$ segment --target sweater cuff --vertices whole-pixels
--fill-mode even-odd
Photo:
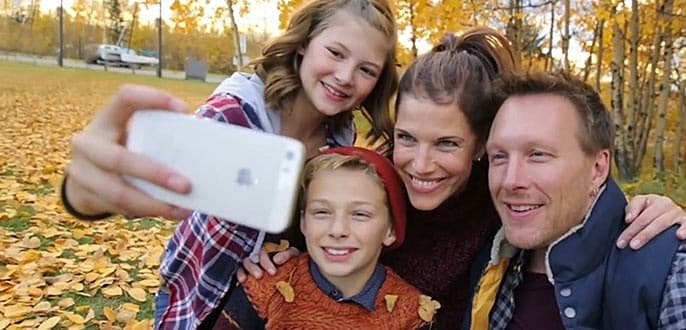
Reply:
[[[66,183],[69,176],[65,174],[64,178],[63,178],[60,190],[60,198],[63,205],[67,212],[74,217],[81,220],[99,220],[107,218],[113,215],[111,213],[106,212],[98,214],[89,215],[78,212],[70,203],[67,196],[66,191]]]

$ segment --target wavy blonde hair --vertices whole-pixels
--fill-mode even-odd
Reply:
[[[397,36],[395,20],[387,0],[315,0],[307,3],[293,14],[284,33],[272,40],[262,49],[262,54],[251,63],[256,73],[263,81],[265,85],[264,97],[268,106],[274,109],[291,111],[287,106],[295,97],[302,86],[297,69],[302,59],[297,50],[306,47],[311,39],[328,27],[333,16],[341,10],[345,10],[354,16],[362,19],[383,34],[389,42],[383,69],[373,90],[358,108],[371,124],[371,129],[365,137],[374,143],[381,138],[388,139],[392,136],[392,122],[390,118],[390,101],[398,86],[398,80],[395,57]],[[353,115],[348,111],[331,118],[329,122],[333,130],[338,130],[345,126]]]

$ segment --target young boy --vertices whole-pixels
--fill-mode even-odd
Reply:
[[[405,238],[405,202],[402,185],[391,162],[375,152],[360,148],[345,147],[330,149],[309,161],[303,175],[300,228],[305,238],[308,253],[304,253],[278,268],[277,274],[257,280],[251,277],[231,294],[228,304],[229,314],[222,315],[236,326],[245,329],[261,328],[276,329],[415,329],[430,323],[440,304],[403,281],[388,268],[381,266],[377,260],[384,249],[389,250],[398,247]]]

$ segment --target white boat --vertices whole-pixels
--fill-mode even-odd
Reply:
[[[140,67],[146,65],[157,65],[159,62],[156,57],[144,56],[136,53],[136,51],[132,49],[110,44],[99,44],[91,54],[87,57],[86,62],[90,64],[104,64],[134,67]]]

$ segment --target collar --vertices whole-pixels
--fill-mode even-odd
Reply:
[[[343,297],[340,291],[330,282],[323,276],[314,261],[310,258],[309,265],[311,277],[312,277],[315,283],[321,291],[339,303],[344,302],[351,302],[359,304],[371,312],[374,310],[377,295],[386,277],[385,269],[381,264],[377,263],[374,272],[361,291],[356,295],[349,297]]]
[[[558,239],[551,243],[546,252],[546,273],[549,281],[554,284],[554,273],[558,273],[563,270],[587,268],[602,262],[610,249],[605,247],[608,240],[614,238],[617,225],[614,218],[624,218],[624,208],[626,204],[626,200],[620,189],[612,178],[608,178],[607,182],[601,187],[597,197],[592,204],[583,221],[570,229]],[[503,227],[501,227],[494,238],[493,245],[491,249],[490,264],[496,264],[502,259],[512,259],[520,249],[515,247],[506,240]],[[593,253],[585,254],[585,258],[571,258],[561,255],[565,251],[596,251]],[[555,263],[551,268],[551,258]]]

